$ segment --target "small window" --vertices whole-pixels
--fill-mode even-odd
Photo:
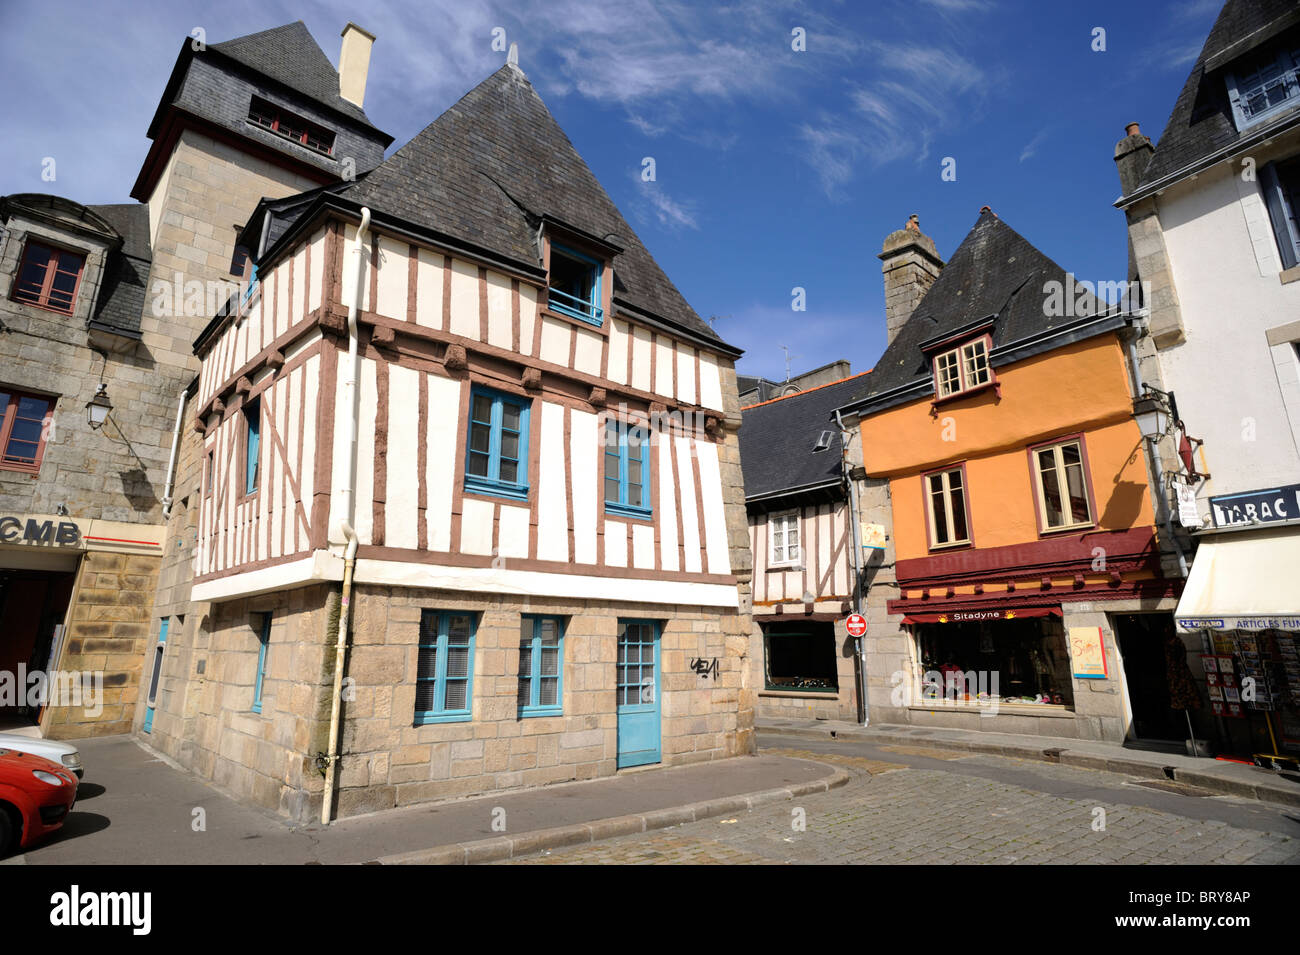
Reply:
[[[1046,531],[1091,526],[1092,522],[1081,441],[1075,440],[1051,446],[1034,449],[1032,454],[1039,501],[1039,513],[1041,525]]]
[[[74,310],[80,281],[85,263],[85,255],[53,247],[28,240],[11,296],[17,301],[70,315]]]
[[[820,434],[812,449],[813,453],[817,453],[829,449],[834,433],[829,430],[823,430]]]
[[[581,319],[597,326],[603,323],[603,310],[601,306],[601,263],[595,259],[560,245],[552,244],[550,261],[549,306],[552,310]]]
[[[245,495],[250,495],[258,491],[260,472],[260,433],[261,425],[260,398],[251,401],[243,410],[246,429],[245,458]]]
[[[933,548],[969,543],[968,510],[963,468],[953,469],[929,474],[924,476],[932,544]]]
[[[0,390],[0,469],[38,473],[52,418],[53,399],[19,392]]]
[[[605,512],[635,517],[649,517],[652,512],[650,496],[650,445],[647,428],[607,418],[605,434],[604,471]]]
[[[991,382],[986,339],[982,338],[940,354],[934,358],[934,367],[936,396],[941,398],[977,388]]]
[[[425,609],[421,615],[418,654],[415,711],[415,724],[470,720],[472,713],[472,688],[475,627],[470,614]]]
[[[156,645],[147,698],[147,704],[150,708],[155,706],[159,687],[166,640],[168,633],[169,618],[163,617],[160,621],[159,635]]]
[[[261,98],[253,97],[247,120],[252,124],[325,155],[332,154],[335,136],[334,132],[288,112]]]
[[[262,713],[263,692],[267,665],[269,643],[271,634],[272,613],[260,613],[256,631],[259,643],[253,705],[251,709],[256,713]]]
[[[778,691],[823,692],[834,692],[838,690],[838,664],[833,625],[810,623],[806,629],[786,632],[764,631],[764,651],[765,689]]]
[[[211,498],[213,494],[215,475],[215,450],[209,450],[206,454],[204,460],[204,471],[203,480],[204,498]]]
[[[1300,100],[1300,38],[1293,37],[1243,59],[1227,75],[1228,92],[1238,130],[1247,128],[1277,113]]]
[[[1300,264],[1300,157],[1285,162],[1268,164],[1261,169],[1260,181],[1283,268],[1288,269]]]
[[[779,514],[769,517],[769,536],[770,540],[769,561],[770,566],[793,566],[798,564],[801,556],[799,518],[797,510]]]
[[[528,499],[528,439],[530,400],[475,386],[471,393],[465,488],[469,491],[521,499]]]
[[[233,252],[229,270],[231,275],[241,278],[243,277],[249,257],[247,248],[241,245],[236,245]]]
[[[563,624],[559,618],[523,616],[521,620],[519,678],[517,702],[520,717],[560,715],[562,710]]]

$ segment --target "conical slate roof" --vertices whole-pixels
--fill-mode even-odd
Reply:
[[[1047,315],[1047,282],[1066,283],[1066,271],[986,208],[868,376],[864,376],[856,400],[866,400],[923,380],[932,383],[930,359],[920,346],[987,318],[995,318],[992,333],[994,363],[999,349],[1026,338],[1078,323],[1081,319],[1077,293],[1072,298],[1071,310],[1063,315]],[[1085,297],[1085,311],[1099,316],[1107,307],[1090,295]]]
[[[536,225],[544,215],[622,249],[614,258],[614,300],[716,342],[712,327],[697,315],[651,256],[569,140],[521,69],[508,63],[492,74],[359,182],[348,188],[345,195],[356,202],[460,239],[510,259],[537,266]]]
[[[317,102],[374,129],[362,108],[340,96],[339,74],[302,21],[298,20],[278,27],[211,45],[209,49],[225,56]]]

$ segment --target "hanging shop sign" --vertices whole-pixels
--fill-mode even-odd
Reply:
[[[49,520],[40,521],[30,518],[24,519],[14,516],[0,516],[0,543],[12,543],[65,546],[79,544],[82,535],[79,526],[73,522],[56,522]]]
[[[914,624],[937,623],[941,624],[977,622],[1053,616],[1062,616],[1060,607],[1032,607],[1027,608],[990,609],[907,614],[904,618],[904,624]]]
[[[1278,522],[1300,519],[1300,483],[1283,486],[1209,498],[1215,527],[1225,527]]]
[[[1105,656],[1103,630],[1099,627],[1070,627],[1068,636],[1074,679],[1108,679],[1108,671]]]
[[[1178,483],[1176,487],[1178,507],[1178,519],[1181,526],[1194,530],[1202,528],[1202,524],[1197,501],[1195,488],[1189,484]]]
[[[884,524],[874,523],[862,523],[860,527],[861,535],[861,546],[865,549],[885,550],[886,542],[886,533]]]

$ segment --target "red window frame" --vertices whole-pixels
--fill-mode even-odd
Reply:
[[[5,388],[0,390],[0,395],[6,396],[7,400],[4,408],[0,412],[0,469],[36,475],[40,469],[47,440],[48,426],[51,419],[57,399],[52,396],[20,391]],[[24,398],[30,398],[45,402],[48,406],[44,416],[40,419],[41,427],[34,460],[29,462],[9,460],[9,447],[20,402]],[[23,420],[35,421],[39,419],[27,418]]]
[[[956,400],[991,389],[1000,394],[1000,384],[991,363],[991,355],[993,347],[991,334],[986,333],[956,342],[949,342],[936,347],[930,357],[931,373],[934,389],[934,405]],[[963,349],[978,342],[983,342],[986,368],[988,373],[988,381],[968,387],[965,384],[964,358]],[[957,355],[959,379],[963,387],[946,395],[940,395],[940,379],[938,367],[939,357],[956,351]]]
[[[79,295],[80,283],[84,275],[86,259],[86,254],[32,238],[28,238],[14,280],[11,299],[22,304],[70,315],[74,313]],[[70,260],[76,260],[75,283],[66,308],[50,300],[55,276],[61,272],[68,274],[72,271],[66,268],[61,270],[59,266]],[[43,249],[51,254],[44,266],[45,273],[41,281],[39,291],[34,292],[24,289],[22,280],[29,263],[29,258],[34,249]]]
[[[284,110],[264,99],[253,97],[248,114],[248,122],[282,137],[298,143],[311,150],[327,156],[332,155],[335,141],[335,132]]]
[[[1099,528],[1098,500],[1094,490],[1085,432],[1076,432],[1026,446],[1026,452],[1038,534],[1040,539],[1073,533],[1083,533]],[[1036,457],[1038,450],[1078,442],[1090,519],[1090,523],[1057,527],[1049,527],[1044,524],[1042,503],[1039,485],[1040,479]]]
[[[972,549],[976,546],[969,479],[965,460],[924,471],[921,475],[921,493],[927,539],[927,545],[929,553],[941,553],[955,550]],[[932,517],[929,484],[930,476],[960,470],[962,483],[962,493],[967,534],[965,541],[937,543]]]

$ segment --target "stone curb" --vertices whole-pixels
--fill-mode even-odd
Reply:
[[[1228,795],[1291,806],[1300,806],[1300,788],[1289,788],[1268,783],[1240,781],[1198,771],[1161,766],[1151,762],[1109,757],[1054,748],[1046,749],[1019,744],[1006,744],[924,737],[878,730],[855,730],[851,731],[792,728],[759,725],[755,728],[758,733],[806,739],[830,739],[855,739],[875,742],[905,744],[922,748],[979,753],[1042,761],[1151,779],[1170,780],[1196,786],[1221,795]]]
[[[827,791],[845,785],[853,776],[848,772],[837,768],[827,776],[806,783],[740,795],[723,797],[637,814],[630,814],[565,826],[418,850],[379,857],[378,863],[386,865],[450,865],[479,863],[514,858],[547,849],[590,843],[618,836],[639,833],[747,810],[771,803]]]

